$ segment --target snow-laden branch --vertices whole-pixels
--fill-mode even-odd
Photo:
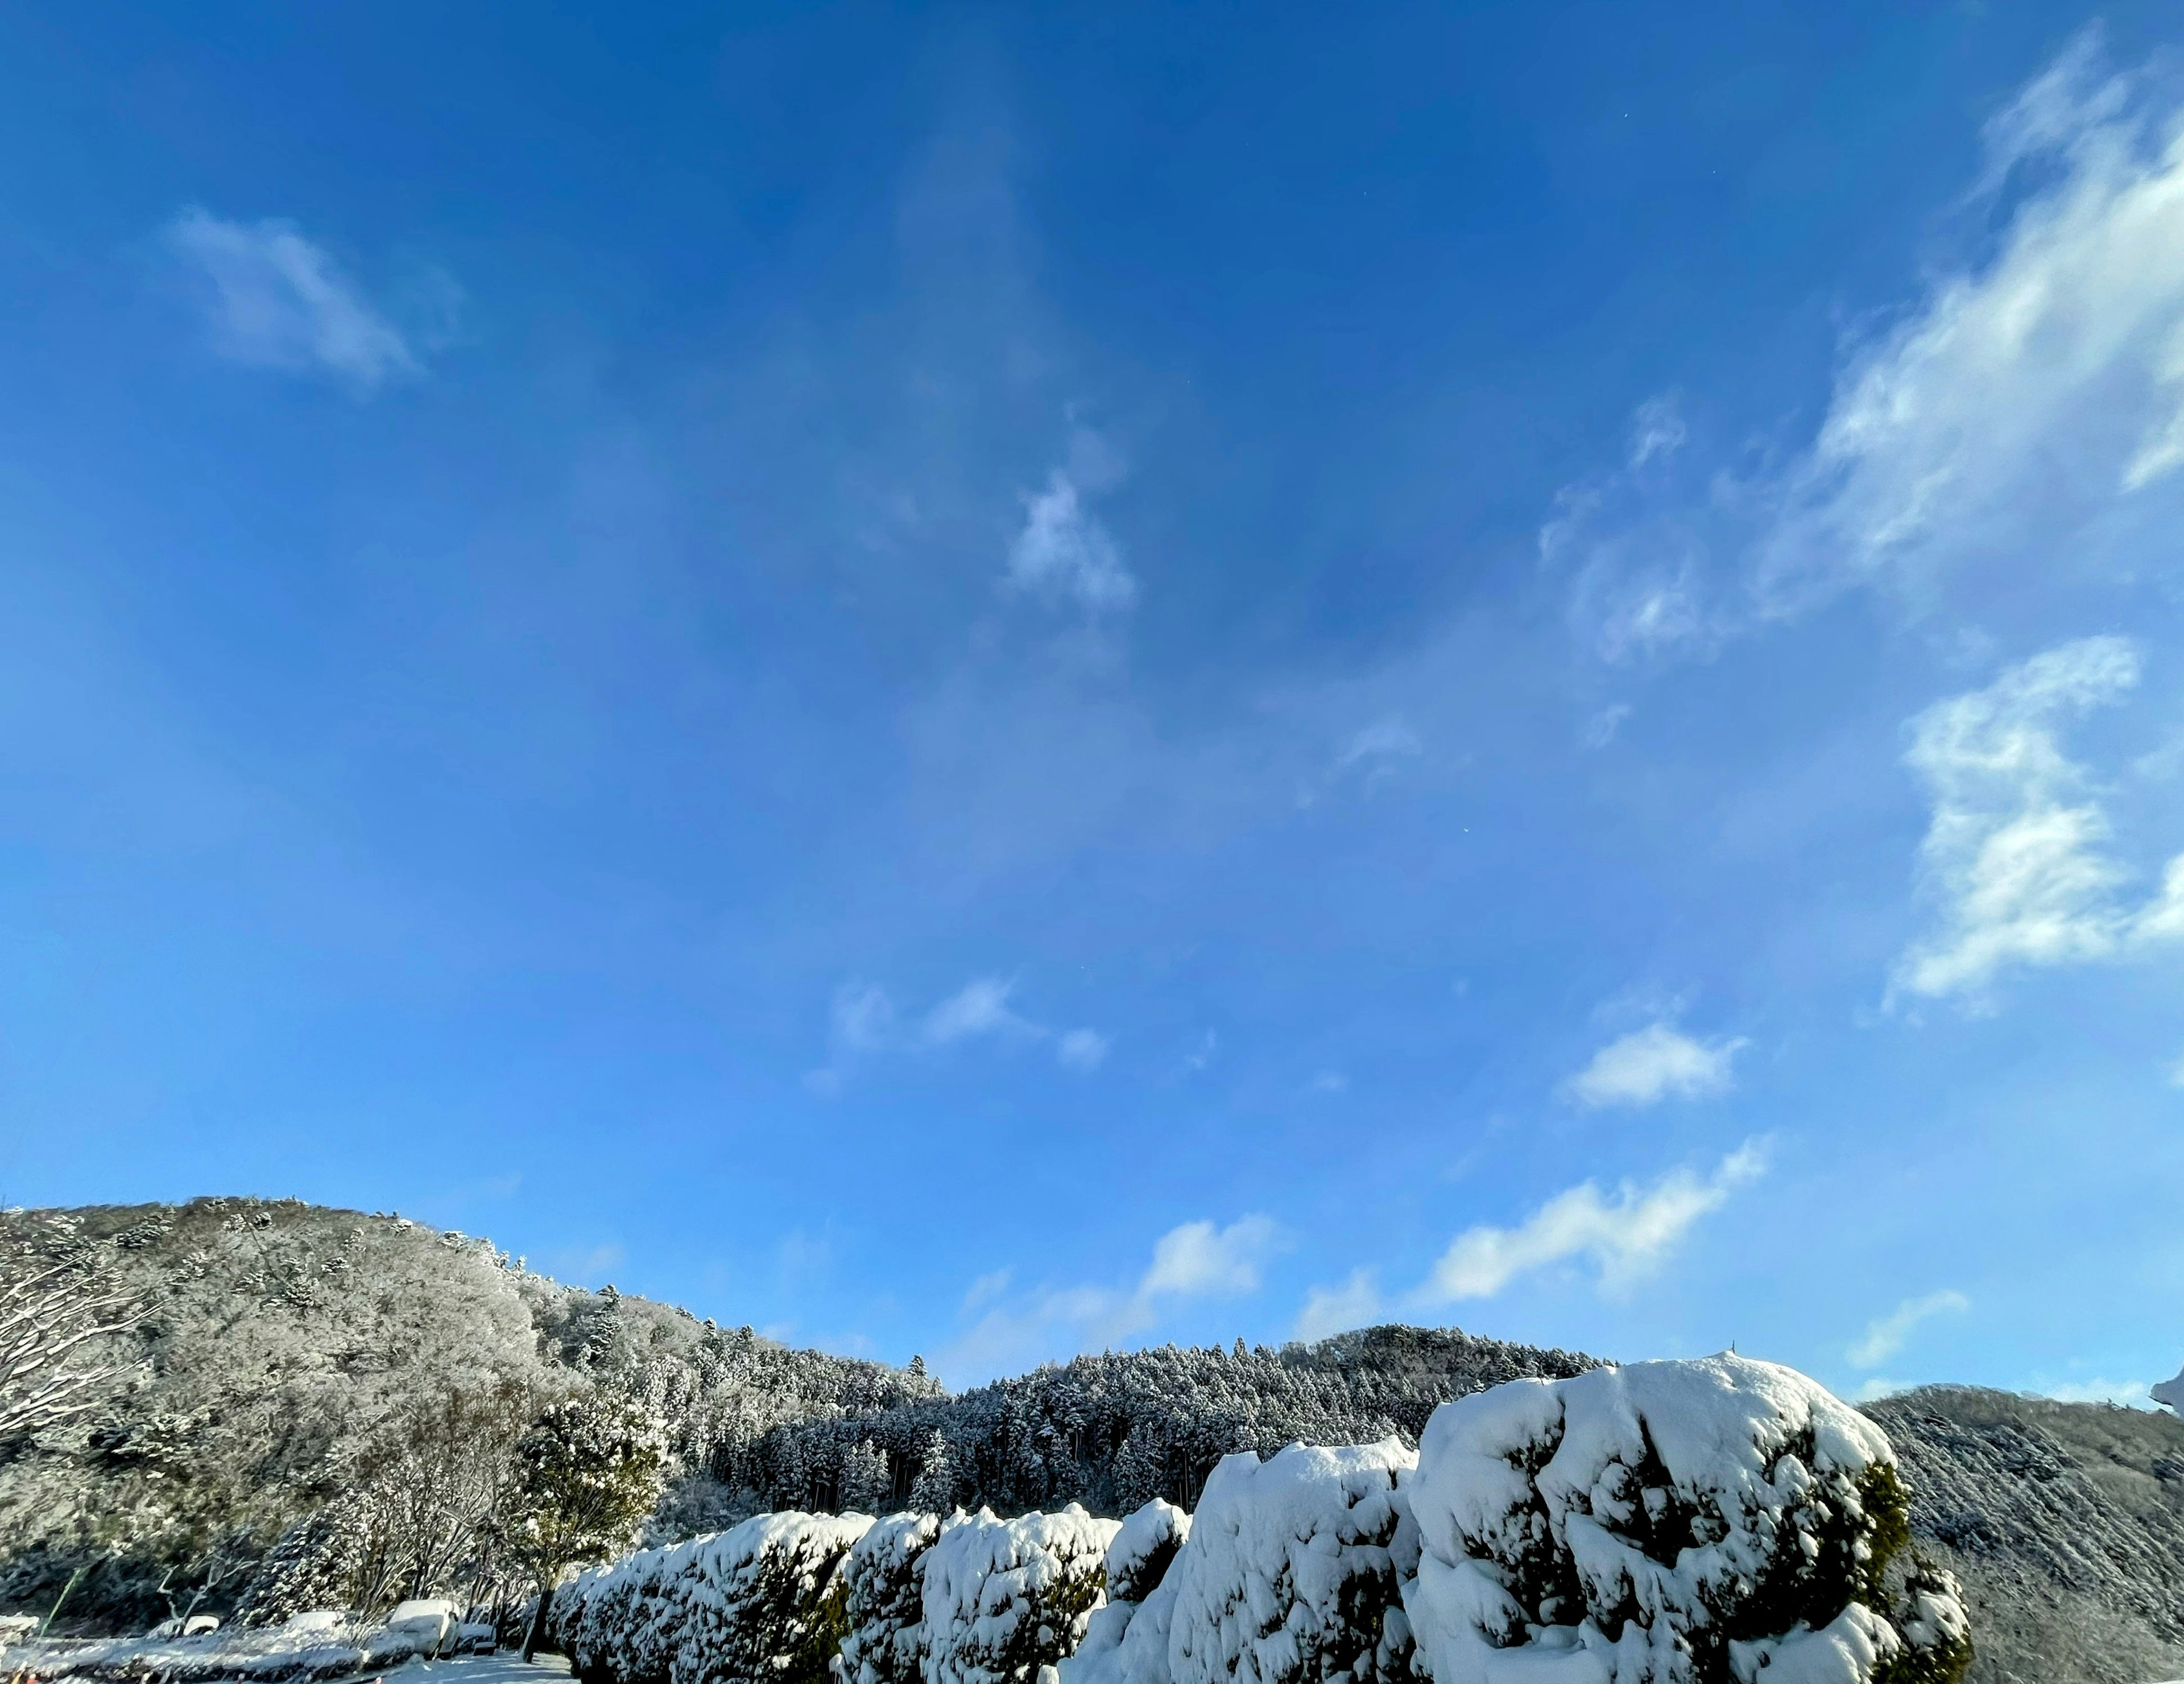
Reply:
[[[64,1424],[92,1407],[103,1386],[128,1371],[128,1364],[85,1362],[79,1356],[96,1341],[133,1329],[142,1318],[129,1291],[103,1282],[76,1265],[55,1264],[1,1287],[0,1291],[0,1443]]]

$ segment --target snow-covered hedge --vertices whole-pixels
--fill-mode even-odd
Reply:
[[[1173,1603],[1173,1589],[1162,1590],[1168,1570],[1190,1533],[1190,1514],[1156,1498],[1124,1520],[1106,1557],[1106,1601],[1089,1617],[1085,1635],[1074,1656],[1058,1664],[1059,1673],[1072,1684],[1119,1684],[1123,1673],[1120,1648],[1150,1597],[1156,1603],[1140,1635],[1139,1643],[1164,1656],[1167,1617]],[[1156,1626],[1160,1642],[1151,1642]]]
[[[1407,1679],[1410,1644],[1400,1587],[1418,1553],[1398,1480],[1416,1459],[1398,1439],[1331,1450],[1293,1445],[1263,1464],[1248,1451],[1227,1457],[1215,1469],[1163,1578],[1128,1614],[1106,1614],[1078,1658],[1062,1670],[1067,1684],[1385,1684]],[[1148,1531],[1165,1520],[1139,1512]]]
[[[741,1684],[765,1676],[788,1684],[814,1684],[824,1677],[844,1632],[844,1592],[836,1573],[844,1556],[873,1522],[863,1515],[816,1515],[792,1513],[756,1516],[725,1533],[632,1555],[582,1575],[559,1594],[549,1612],[554,1636],[584,1684]]]
[[[1407,1484],[1424,1554],[1405,1597],[1422,1666],[1438,1684],[1932,1684],[1958,1677],[1970,1656],[1964,1612],[1953,1581],[1903,1561],[1908,1533],[1892,1451],[1880,1429],[1814,1382],[1788,1369],[1727,1355],[1699,1361],[1641,1363],[1555,1381],[1520,1380],[1439,1408],[1423,1434],[1417,1473]]]
[[[585,1684],[819,1684],[827,1670],[842,1684],[1953,1684],[1970,1659],[1964,1609],[1953,1582],[1910,1559],[1906,1504],[1886,1439],[1871,1422],[1794,1371],[1727,1356],[1596,1370],[1560,1380],[1520,1380],[1439,1408],[1414,1454],[1396,1437],[1373,1445],[1228,1455],[1213,1469],[1195,1516],[1156,1501],[1119,1524],[1078,1508],[1027,1515],[762,1516],[719,1536],[640,1553],[582,1576],[557,1599],[555,1630]]]
[[[942,1528],[938,1515],[904,1512],[879,1520],[853,1547],[842,1566],[847,1629],[841,1648],[842,1684],[922,1684],[923,1655],[923,1559]]]
[[[1105,1558],[1120,1523],[1093,1517],[1074,1503],[1061,1511],[1002,1521],[988,1510],[951,1517],[923,1556],[924,1684],[1033,1684],[1039,1670],[1076,1653],[1090,1614],[1102,1602]]]

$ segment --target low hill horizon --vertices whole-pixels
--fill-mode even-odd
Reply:
[[[142,1306],[136,1326],[114,1339],[100,1397],[70,1427],[0,1447],[0,1609],[42,1613],[70,1586],[63,1626],[127,1630],[170,1613],[181,1590],[215,1612],[234,1609],[283,1537],[368,1491],[409,1489],[423,1463],[483,1468],[542,1399],[594,1386],[639,1402],[665,1425],[671,1473],[644,1541],[696,1536],[763,1510],[1040,1509],[1078,1503],[1117,1517],[1157,1497],[1187,1508],[1222,1454],[1400,1437],[1411,1445],[1439,1402],[1521,1376],[1567,1377],[1604,1358],[1394,1324],[1282,1347],[1164,1347],[1096,1353],[952,1393],[923,1369],[791,1347],[610,1287],[594,1291],[529,1271],[487,1241],[382,1214],[259,1198],[208,1196],[178,1205],[104,1206],[0,1213],[11,1269],[61,1255],[91,1258]],[[1981,1640],[1975,1680],[2078,1676],[2126,1683],[2184,1673],[2184,1424],[2168,1415],[1936,1386],[1864,1404],[1902,1458],[1918,1541],[1964,1579]]]

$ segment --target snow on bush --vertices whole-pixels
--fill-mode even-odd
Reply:
[[[1401,1604],[1401,1581],[1416,1560],[1416,1537],[1398,1482],[1417,1460],[1399,1438],[1369,1445],[1330,1448],[1292,1445],[1264,1463],[1247,1451],[1225,1457],[1209,1478],[1188,1536],[1162,1583],[1173,1605],[1158,1610],[1150,1598],[1118,1651],[1124,1676],[1142,1684],[1368,1684],[1407,1676],[1410,1637]],[[1162,1620],[1167,1624],[1162,1652],[1155,1652]]]
[[[836,1572],[849,1550],[875,1522],[868,1514],[816,1515],[791,1512],[756,1516],[714,1539],[694,1595],[671,1673],[672,1684],[744,1684],[764,1678],[782,1684],[821,1684],[847,1630],[844,1608],[845,1591]]]
[[[1167,1613],[1173,1604],[1173,1592],[1162,1596],[1160,1588],[1168,1569],[1190,1533],[1191,1515],[1157,1497],[1126,1518],[1108,1548],[1105,1561],[1106,1602],[1089,1615],[1084,1636],[1075,1655],[1058,1664],[1071,1684],[1119,1684],[1121,1671],[1120,1648],[1148,1598],[1159,1598],[1156,1609],[1147,1615],[1146,1642],[1156,1625],[1162,1637],[1153,1650],[1164,1655]]]
[[[1407,1484],[1424,1552],[1405,1598],[1422,1665],[1438,1684],[1938,1684],[1960,1677],[1970,1654],[1962,1603],[1948,1576],[1904,1561],[1909,1531],[1892,1452],[1880,1429],[1814,1382],[1788,1369],[1727,1355],[1699,1361],[1647,1363],[1552,1381],[1521,1380],[1439,1407],[1422,1436],[1417,1474]]]
[[[1102,1601],[1105,1555],[1120,1527],[1114,1520],[1095,1519],[1074,1503],[1058,1513],[1028,1514],[1012,1520],[1000,1520],[989,1510],[950,1517],[923,1557],[924,1684],[1032,1684],[1039,1670],[1073,1653],[1084,1634],[1088,1616]]]
[[[842,1566],[847,1629],[841,1648],[841,1677],[844,1684],[922,1684],[923,1653],[923,1558],[940,1532],[940,1519],[931,1514],[900,1513],[878,1520],[851,1548]]]
[[[865,1515],[814,1515],[792,1512],[757,1516],[722,1534],[632,1554],[581,1575],[557,1597],[552,1609],[553,1635],[585,1684],[711,1684],[766,1677],[788,1684],[813,1684],[823,1676],[844,1632],[844,1593],[835,1570],[872,1521]]]

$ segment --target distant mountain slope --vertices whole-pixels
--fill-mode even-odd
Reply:
[[[1882,1401],[1867,1408],[1895,1444],[1912,1497],[1914,1528],[1924,1546],[1963,1579],[1975,1617],[1975,1684],[2130,1684],[2184,1676],[2184,1423],[2172,1415],[2099,1405],[2064,1403],[1974,1388],[1934,1386]]]
[[[1312,1345],[1144,1351],[1090,1356],[951,1397],[923,1372],[797,1350],[611,1290],[593,1293],[528,1273],[487,1242],[382,1216],[250,1199],[204,1199],[181,1205],[0,1214],[0,1244],[35,1251],[89,1246],[144,1297],[150,1314],[124,1353],[142,1366],[110,1386],[93,1419],[51,1441],[0,1446],[0,1609],[44,1608],[77,1568],[96,1564],[69,1603],[91,1625],[139,1625],[166,1610],[156,1585],[179,1561],[221,1578],[207,1607],[226,1607],[284,1525],[338,1496],[453,1391],[528,1402],[589,1381],[642,1398],[668,1424],[677,1475],[650,1528],[655,1540],[712,1530],[760,1508],[991,1506],[1006,1514],[1076,1502],[1117,1515],[1156,1495],[1189,1506],[1214,1461],[1228,1450],[1415,1436],[1436,1403],[1518,1376],[1574,1375],[1596,1359],[1436,1330],[1379,1327]],[[1976,1619],[1975,1684],[2128,1684],[2184,1676],[2184,1423],[2169,1416],[1937,1386],[1867,1406],[1898,1447],[1921,1542],[1963,1576]]]

